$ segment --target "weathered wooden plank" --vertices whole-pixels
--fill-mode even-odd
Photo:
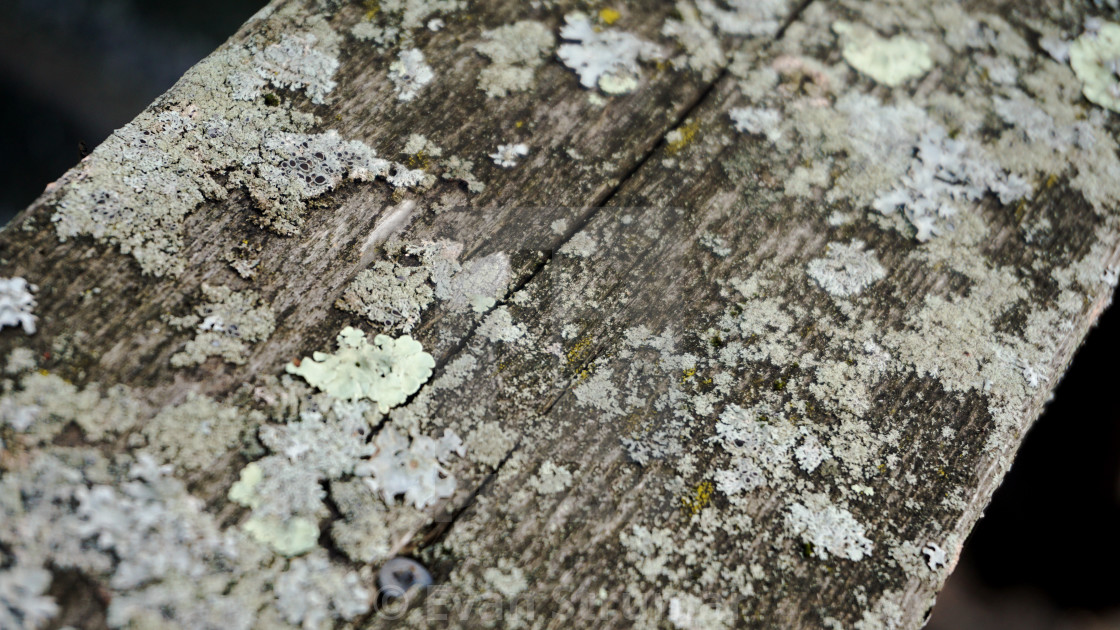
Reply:
[[[894,19],[882,7],[812,8],[781,43],[743,64],[747,74],[724,81],[681,128],[694,139],[680,147],[667,142],[574,240],[581,245],[556,259],[511,302],[511,323],[525,327],[515,342],[477,339],[467,348],[478,364],[500,367],[442,396],[432,389],[419,395],[426,430],[470,426],[471,418],[499,418],[515,449],[427,557],[449,577],[409,618],[417,627],[448,615],[455,626],[498,620],[511,626],[562,627],[575,619],[598,626],[655,625],[666,617],[681,627],[712,627],[726,623],[765,627],[907,627],[919,624],[1018,444],[1085,331],[1111,297],[1116,250],[1114,191],[1107,174],[1115,167],[1115,145],[1101,117],[1092,124],[1105,153],[1084,147],[1059,163],[1044,157],[1054,146],[1024,146],[1023,136],[1039,131],[1006,105],[1033,96],[1057,128],[1092,114],[1070,72],[1025,42],[1052,35],[1034,19],[1080,21],[1076,15],[1015,15],[1015,26],[991,14],[972,17],[943,5]],[[996,175],[985,199],[964,205],[955,228],[921,246],[915,225],[863,214],[862,208],[895,182],[869,170],[882,165],[918,178],[929,124],[952,126],[958,154],[973,151],[970,169],[1022,174],[1031,181],[1031,200],[1005,206],[994,197],[1004,175]],[[866,92],[869,80],[844,75],[830,30],[853,17],[889,33],[893,26],[932,45],[942,67],[913,90],[877,91],[846,116],[834,117],[844,97]],[[778,114],[780,138],[746,140],[734,132],[729,113],[740,107],[765,107]],[[1010,62],[1028,91],[994,81],[977,66]],[[884,128],[911,103],[930,115],[898,134]],[[843,272],[827,264],[829,247],[849,265]],[[972,27],[956,46],[939,33]],[[756,89],[772,70],[768,94]],[[859,141],[879,142],[860,156]],[[556,384],[570,386],[556,403]],[[861,183],[873,197],[857,198]],[[823,177],[811,172],[823,160]]]
[[[5,541],[30,526],[47,538],[64,535],[63,527],[30,525],[37,517],[59,522],[76,516],[31,514],[21,496],[47,489],[67,494],[75,506],[89,500],[80,486],[33,484],[30,466],[64,466],[36,451],[47,441],[102,443],[106,453],[142,448],[173,465],[228,526],[244,516],[244,508],[225,505],[225,494],[244,460],[237,447],[265,417],[248,409],[273,400],[269,377],[317,336],[324,346],[347,319],[331,307],[347,282],[379,256],[377,246],[403,228],[415,240],[455,239],[432,250],[455,277],[432,278],[440,302],[425,314],[424,346],[440,360],[458,344],[481,310],[538,267],[542,253],[555,249],[699,98],[727,59],[709,54],[692,72],[636,61],[618,67],[591,91],[579,87],[573,72],[552,60],[555,30],[574,7],[559,3],[533,8],[491,2],[464,12],[459,3],[277,3],[266,10],[137,119],[56,184],[2,236],[5,272],[37,282],[37,336],[4,335],[4,349],[29,348],[12,356],[4,412],[9,524]],[[122,570],[105,553],[131,556],[107,540],[104,553],[46,552],[55,542],[20,543],[20,561],[5,576],[40,586],[39,562],[51,562],[60,569],[50,588],[65,606],[56,621],[89,625],[139,623],[160,608],[166,623],[239,625],[258,608],[250,599],[227,597],[240,617],[206,600],[229,592],[184,590],[175,604],[159,588],[89,586]],[[637,3],[598,13],[587,22],[593,34],[621,19],[625,33],[588,52],[593,63],[613,67],[619,55],[656,56],[671,50],[670,40],[652,45],[673,7]],[[524,30],[478,54],[488,28],[539,17],[538,46],[512,50],[526,41]],[[528,89],[504,98],[488,98],[479,92],[488,57],[515,66],[498,76]],[[488,163],[488,154],[521,141],[530,147],[519,169],[506,171]],[[87,473],[86,482],[114,493],[129,469],[127,458],[109,474]],[[424,85],[425,71],[407,51],[422,48],[438,79]],[[788,7],[779,2],[758,34],[775,31]],[[53,610],[45,601],[19,621],[34,625]],[[300,621],[297,612],[270,610],[257,623],[269,628],[277,614]],[[62,449],[65,457],[100,461],[95,452]],[[173,507],[185,497],[171,481],[166,499]],[[191,555],[216,563],[212,548],[195,547]],[[306,163],[324,180],[296,180]],[[518,214],[524,205],[551,204],[533,215]],[[201,515],[190,526],[196,534],[212,525]],[[368,148],[379,150],[394,166],[374,161]],[[260,577],[284,564],[265,559]],[[193,610],[193,598],[207,603],[210,613]],[[247,445],[249,458],[260,456],[259,446]],[[196,564],[176,576],[207,570]],[[79,396],[68,381],[89,387]],[[224,400],[219,407],[195,393]],[[408,169],[422,167],[434,182]],[[504,77],[520,68],[529,77]],[[413,522],[432,518],[416,511]],[[423,96],[409,105],[412,90]]]
[[[344,138],[359,137],[389,158],[417,130],[453,155],[472,154],[527,125],[533,131],[530,155],[511,171],[497,170],[476,197],[451,184],[391,195],[385,183],[344,183],[311,201],[302,224],[291,209],[307,201],[300,188],[275,190],[263,166],[207,159],[231,196],[190,208],[177,250],[174,229],[138,238],[140,264],[163,279],[139,277],[134,262],[84,242],[55,248],[53,229],[2,235],[9,269],[39,282],[38,376],[20,354],[5,396],[5,514],[27,538],[6,572],[32,584],[44,554],[109,586],[111,603],[60,570],[51,589],[67,605],[60,620],[108,614],[107,622],[245,625],[318,624],[333,617],[382,626],[396,609],[367,614],[374,569],[393,553],[417,554],[434,570],[438,585],[407,614],[411,625],[479,625],[741,625],[894,627],[916,625],[1029,422],[1107,296],[1115,262],[1115,144],[1102,111],[1083,101],[1074,74],[1030,45],[1082,17],[999,8],[1012,22],[950,4],[922,6],[811,6],[778,44],[746,43],[728,75],[704,94],[720,63],[698,77],[643,65],[637,91],[599,108],[556,61],[536,67],[533,91],[471,115],[477,69],[485,62],[468,54],[480,27],[522,20],[521,7],[479,7],[431,36],[418,27],[413,34],[440,75],[411,109],[398,103],[395,83],[346,43],[331,112]],[[375,331],[412,331],[438,363],[434,378],[390,415],[333,404],[328,396],[274,376],[289,358],[322,349],[348,320],[330,307],[356,273],[374,262],[367,295],[350,294],[348,305],[372,309]],[[256,111],[230,105],[251,138],[219,141],[266,164],[278,150],[267,138],[322,129],[283,112],[261,123]],[[105,471],[104,456],[74,446],[85,440],[170,462],[234,540],[218,546],[212,516],[190,510],[180,486],[127,457]],[[261,49],[306,29],[331,39],[315,20],[281,6],[238,36]],[[626,31],[654,42],[666,21],[689,17],[687,3],[676,11],[599,13],[599,30],[623,16]],[[205,65],[155,107],[183,114],[215,80]],[[845,21],[903,35],[888,69],[866,65],[880,42]],[[79,171],[28,213],[31,229],[84,184]],[[194,333],[201,350],[225,351],[244,366],[210,360],[184,371],[183,342]],[[125,383],[131,391],[77,396],[53,372],[84,382]],[[264,299],[243,305],[203,282],[253,288]],[[336,28],[361,23],[363,12],[346,5],[330,19]],[[79,508],[50,511],[37,498],[46,488]],[[165,319],[206,301],[222,303],[191,321]],[[62,546],[54,536],[73,531],[73,544],[98,536],[93,552]],[[109,240],[137,236],[109,212]],[[465,456],[436,441],[447,430],[465,440]],[[226,253],[254,275],[240,283],[227,267]],[[553,31],[569,7],[539,9]],[[648,148],[675,122],[683,123],[647,161]],[[147,556],[177,558],[175,569],[147,567]],[[254,227],[254,220],[297,234],[282,239]],[[430,148],[413,145],[413,165],[431,161]],[[316,109],[297,94],[285,93],[281,104]],[[588,167],[565,167],[572,146]],[[121,294],[93,313],[109,286]],[[117,511],[149,518],[145,531]],[[176,128],[179,146],[201,138]],[[952,203],[957,214],[920,212]],[[890,90],[897,73],[917,73]],[[178,174],[199,168],[180,158]],[[246,188],[263,210],[252,214]],[[187,395],[208,392],[220,405]]]

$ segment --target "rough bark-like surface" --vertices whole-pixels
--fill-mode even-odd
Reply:
[[[1110,298],[1119,258],[1115,205],[1120,201],[1115,114],[1082,96],[1083,82],[1099,80],[1065,61],[1103,28],[1071,7],[976,3],[632,3],[582,15],[570,3],[276,2],[126,128],[51,188],[0,236],[3,275],[36,283],[37,333],[0,332],[0,348],[9,356],[0,400],[0,621],[98,626],[919,627],[969,532],[1074,350]],[[378,609],[376,572],[391,556],[408,555],[430,568],[436,585]],[[604,75],[578,74],[564,64],[614,64]],[[361,361],[392,364],[392,377],[370,378]],[[313,352],[363,357],[354,366]],[[373,402],[344,402],[356,390]]]

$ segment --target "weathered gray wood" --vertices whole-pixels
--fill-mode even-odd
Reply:
[[[380,499],[348,474],[315,474],[330,495],[318,526],[335,570],[355,569],[358,583],[373,589],[373,571],[390,555],[412,554],[431,568],[438,587],[410,599],[405,625],[768,627],[918,627],[960,547],[1080,339],[1109,299],[1117,257],[1114,115],[1082,99],[1075,75],[1037,47],[1063,27],[1076,36],[1084,16],[1049,7],[976,6],[809,5],[778,41],[720,36],[738,54],[729,71],[698,73],[646,64],[633,94],[593,98],[551,54],[535,71],[532,91],[489,100],[477,88],[479,30],[537,17],[554,32],[569,8],[488,4],[446,16],[446,28],[414,35],[438,76],[411,104],[399,102],[385,71],[396,50],[377,57],[356,40],[343,43],[332,103],[315,106],[299,92],[278,91],[282,107],[315,112],[321,120],[300,133],[335,129],[393,161],[412,133],[421,133],[450,155],[472,160],[487,189],[477,195],[448,180],[418,193],[376,182],[347,182],[310,202],[305,222],[285,238],[256,226],[268,222],[231,175],[229,197],[200,204],[183,221],[182,271],[142,276],[134,259],[83,237],[59,245],[49,220],[60,199],[83,183],[79,166],[2,234],[4,273],[38,283],[38,334],[3,331],[0,344],[34,348],[39,368],[83,384],[124,384],[137,402],[136,427],[99,441],[102,452],[150,453],[169,462],[227,532],[240,533],[253,514],[225,496],[247,463],[279,449],[261,424],[293,423],[316,403],[298,381],[276,381],[289,359],[332,350],[337,331],[364,318],[332,306],[359,271],[388,260],[402,286],[409,273],[431,274],[419,284],[440,290],[440,261],[455,256],[497,303],[460,304],[474,289],[433,298],[412,332],[438,364],[432,380],[387,416],[369,415],[375,432],[439,437],[448,429],[466,440],[466,454],[443,463],[458,484],[453,496],[425,509]],[[196,368],[171,365],[195,331],[167,325],[203,302],[202,283],[254,290],[277,321],[267,340],[247,344],[243,366],[210,358]],[[342,583],[297,576],[307,567],[240,540],[266,557],[207,567],[238,586],[220,594],[266,626],[295,619],[285,580],[344,599]],[[893,89],[857,71],[841,47],[868,42],[845,21],[925,43],[928,65]],[[58,620],[103,622],[109,600],[134,597],[151,606],[151,593],[109,584],[113,571],[87,579],[57,570],[52,590],[64,608]],[[77,411],[69,430],[3,432],[5,477],[17,485],[40,453],[72,450],[101,425]],[[235,439],[197,462],[159,441],[198,439],[179,425],[198,420],[198,392],[233,410]],[[909,177],[907,193],[955,204],[957,215],[933,219],[943,233],[919,243],[914,222],[870,206]],[[310,6],[251,21],[228,46],[271,44],[306,27]],[[656,42],[672,7],[633,4],[597,23]],[[355,615],[325,606],[314,612],[370,628],[401,624],[400,607]],[[510,170],[493,167],[484,155],[515,140],[530,144],[529,154]],[[186,80],[152,107],[187,112],[201,92]],[[368,8],[345,4],[329,20],[340,32],[361,21]],[[996,196],[1021,174],[1028,196],[1002,204]],[[731,120],[738,108],[765,108],[762,126]],[[941,157],[944,151],[943,190],[919,177]],[[1007,105],[1020,96],[1042,108],[1043,122]],[[163,622],[204,623],[180,602]],[[510,264],[497,289],[468,269],[501,269]],[[226,259],[258,262],[250,280],[237,277]],[[403,327],[366,322],[362,328],[397,336]],[[182,403],[183,416],[155,413]],[[828,267],[842,255],[855,267]],[[291,450],[292,467],[310,466]]]

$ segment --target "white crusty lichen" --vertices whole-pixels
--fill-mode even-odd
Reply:
[[[495,164],[503,168],[510,168],[517,165],[519,158],[528,155],[529,151],[528,145],[523,143],[499,144],[495,152],[489,155]]]
[[[1095,104],[1120,113],[1120,24],[1112,22],[1100,22],[1097,28],[1088,29],[1069,46],[1069,61],[1074,71],[1083,84],[1083,92],[1086,98]]]
[[[431,67],[427,64],[423,53],[417,48],[400,51],[397,59],[389,67],[389,76],[395,86],[398,99],[405,102],[413,101],[417,97],[420,90],[434,79],[434,73]]]
[[[452,495],[456,487],[456,480],[443,466],[453,454],[462,456],[466,453],[462,442],[456,434],[447,429],[439,440],[420,435],[409,438],[390,426],[378,434],[373,441],[378,453],[355,469],[355,474],[364,477],[371,490],[379,493],[387,504],[392,505],[396,496],[403,495],[405,502],[422,509]]]
[[[312,357],[286,365],[286,372],[304,377],[311,384],[335,398],[347,400],[369,399],[377,403],[383,413],[402,403],[431,377],[435,362],[431,355],[423,351],[421,344],[407,335],[396,339],[383,335],[377,335],[371,344],[361,330],[348,326],[341,331],[337,338],[339,349],[334,355],[316,351]]]
[[[833,296],[845,298],[859,293],[872,284],[885,277],[886,272],[877,259],[873,250],[864,250],[865,242],[854,238],[850,243],[833,242],[828,245],[825,257],[811,260],[807,266],[807,273],[820,287]]]
[[[422,30],[437,32],[445,26],[445,21],[441,16],[447,16],[464,8],[467,3],[463,0],[380,0],[375,3],[371,2],[366,4],[367,11],[364,19],[352,27],[351,34],[360,41],[372,41],[380,50],[397,49],[405,49],[413,46],[415,39],[415,32]]]
[[[257,55],[255,71],[262,83],[267,82],[278,88],[297,90],[304,89],[313,103],[324,104],[327,96],[337,84],[332,78],[340,65],[337,57],[339,37],[329,28],[319,28],[314,32],[284,34],[279,42],[267,46]],[[249,100],[256,97],[255,90],[248,93],[239,92],[236,96],[242,96]],[[247,87],[256,83],[243,78],[242,86]]]
[[[482,32],[483,42],[474,45],[475,50],[490,59],[491,64],[479,72],[478,88],[486,93],[488,97],[503,97],[512,92],[526,91],[531,88],[534,72],[555,46],[555,38],[550,29],[541,22],[524,20]]]
[[[667,619],[677,630],[718,630],[732,627],[734,623],[733,614],[728,610],[708,605],[700,598],[687,593],[683,593],[671,597],[668,602]]]
[[[764,136],[772,142],[776,142],[782,138],[783,131],[780,125],[782,121],[781,111],[771,108],[743,107],[741,108],[733,108],[728,112],[737,132]]]
[[[706,23],[726,34],[757,37],[774,35],[779,31],[784,19],[791,13],[794,3],[787,0],[695,0],[695,5]]]
[[[933,65],[928,44],[904,35],[898,35],[886,40],[864,25],[838,21],[833,24],[833,30],[845,39],[842,50],[843,57],[852,67],[880,83],[893,87],[900,85],[908,80],[925,74]]]
[[[26,566],[20,563],[17,555],[10,566],[0,569],[0,628],[15,630],[35,630],[42,627],[58,613],[58,606],[52,597],[46,594],[52,580],[51,572],[42,567]]]
[[[174,328],[195,330],[195,337],[186,344],[182,350],[171,357],[171,365],[175,367],[198,366],[211,356],[218,356],[227,362],[240,365],[245,363],[251,344],[267,339],[275,327],[275,319],[270,307],[261,303],[260,296],[252,290],[236,291],[226,286],[215,286],[203,284],[201,288],[204,303],[196,308],[194,314],[168,320]]]
[[[608,94],[619,94],[631,92],[637,88],[640,75],[639,61],[650,61],[664,59],[664,53],[657,45],[641,39],[630,33],[612,29],[597,30],[587,15],[579,12],[565,15],[565,24],[560,30],[560,37],[569,42],[558,46],[557,55],[563,63],[579,75],[581,85],[586,88],[597,88]]]
[[[928,565],[931,570],[935,570],[946,565],[948,561],[947,552],[939,545],[930,541],[922,551],[922,554],[926,556]]]
[[[571,472],[562,466],[558,466],[549,459],[541,464],[537,474],[529,480],[529,485],[540,494],[552,494],[564,491],[571,486],[573,477]]]
[[[715,471],[714,478],[718,489],[730,496],[768,485],[771,480],[789,476],[792,460],[789,453],[796,443],[798,436],[796,429],[783,416],[763,407],[745,409],[731,403],[720,416],[715,427],[715,436],[711,439],[722,447],[733,456],[729,467]]]
[[[374,592],[365,585],[357,572],[341,568],[330,561],[326,551],[320,550],[306,556],[291,560],[288,569],[275,582],[276,608],[288,623],[304,628],[313,629],[328,627],[332,619],[351,620],[368,612],[373,602]]]
[[[941,125],[931,124],[916,139],[914,145],[916,149],[906,172],[893,187],[880,192],[871,206],[885,216],[900,213],[911,226],[918,241],[924,242],[955,229],[961,204],[980,200],[988,193],[994,193],[1004,205],[1030,196],[1031,188],[1028,182],[1019,175],[1005,172],[987,154],[982,147],[965,139],[953,139]]]
[[[786,526],[791,536],[800,537],[804,542],[812,545],[812,553],[827,561],[829,554],[854,561],[858,561],[872,554],[873,543],[865,536],[865,529],[848,510],[833,505],[826,494],[813,493],[804,497],[804,503],[797,502],[789,505],[786,517]]]
[[[442,269],[436,268],[432,271],[436,297],[447,301],[450,307],[457,310],[469,307],[475,312],[480,313],[492,308],[507,289],[511,271],[509,258],[505,253],[495,252],[484,257],[472,259],[460,266],[456,263],[452,266],[444,265]]]
[[[132,461],[122,456],[112,465],[98,451],[82,449],[50,449],[38,452],[21,468],[6,471],[0,482],[0,543],[20,551],[20,564],[28,569],[37,566],[76,570],[103,585],[109,595],[106,623],[112,628],[174,624],[189,627],[223,627],[247,630],[253,619],[252,608],[238,612],[230,606],[237,597],[228,593],[239,571],[256,571],[253,552],[235,536],[224,535],[182,484],[144,455]]]
[[[26,335],[30,335],[36,333],[36,316],[32,313],[37,304],[32,293],[37,290],[36,285],[28,283],[23,277],[13,277],[11,278],[0,278],[0,328],[20,326]]]
[[[481,181],[477,179],[473,173],[474,162],[454,156],[452,156],[447,159],[440,162],[440,165],[444,170],[441,176],[444,179],[454,181],[461,181],[467,186],[467,190],[472,193],[479,193],[485,190],[485,184]]]

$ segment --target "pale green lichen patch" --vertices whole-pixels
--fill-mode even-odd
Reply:
[[[872,30],[863,25],[837,21],[832,29],[846,39],[842,49],[843,57],[852,67],[880,83],[893,87],[900,85],[908,80],[921,76],[931,69],[933,65],[928,44],[903,35],[897,35],[889,39],[884,39]]]
[[[1112,22],[1099,23],[1099,28],[1089,29],[1072,43],[1069,48],[1069,61],[1074,71],[1082,82],[1085,97],[1095,104],[1120,113],[1120,24]]]
[[[286,372],[304,377],[311,384],[335,398],[346,400],[368,399],[376,402],[383,413],[403,402],[429,378],[435,365],[434,359],[422,349],[421,344],[407,335],[396,339],[378,334],[371,345],[362,331],[346,326],[338,336],[339,349],[334,355],[315,351],[314,356],[286,366]]]
[[[171,366],[184,367],[200,365],[210,356],[220,356],[224,361],[239,365],[245,363],[252,344],[263,341],[269,337],[275,327],[275,319],[270,307],[262,304],[259,295],[251,290],[235,291],[226,286],[213,286],[204,283],[201,288],[204,303],[196,308],[194,314],[176,318],[169,318],[169,324],[178,329],[195,329],[195,337],[187,343],[183,349],[171,357]]]
[[[555,47],[555,37],[546,25],[538,21],[524,20],[482,32],[482,42],[474,45],[475,50],[489,59],[491,64],[479,71],[478,88],[492,98],[504,97],[513,92],[527,91],[531,88],[535,71]]]
[[[271,548],[277,553],[284,556],[298,556],[309,552],[316,548],[320,532],[316,522],[308,518],[297,516],[282,520],[274,516],[253,516],[242,525],[244,531],[256,541]]]

